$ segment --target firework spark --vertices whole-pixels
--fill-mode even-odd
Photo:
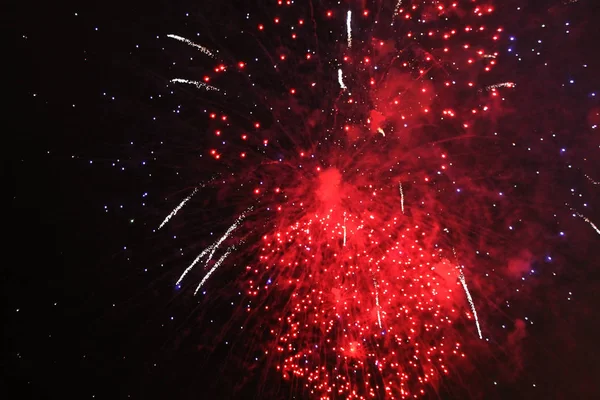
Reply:
[[[227,230],[216,242],[204,249],[184,271],[180,277],[177,281],[175,285],[179,286],[184,278],[192,269],[195,265],[207,255],[208,255],[205,261],[205,266],[208,264],[221,244],[231,235],[233,231],[237,229],[246,217],[246,213],[252,210],[252,207],[251,207],[239,216],[236,220]],[[203,280],[202,284],[205,282]]]
[[[172,81],[170,82],[177,83],[183,83],[192,85],[196,86],[199,89],[204,89],[208,91],[219,91],[219,89],[211,85],[205,84],[204,82],[191,80],[180,78],[175,78],[170,80]]]
[[[585,174],[585,176],[593,185],[597,185],[600,184],[600,182],[596,181],[589,176],[590,175]]]
[[[213,266],[209,271],[203,278],[197,287],[194,292],[194,295],[196,295],[200,289],[213,273],[213,272],[217,270],[218,268],[223,262],[231,253],[236,248],[233,246],[229,247],[226,251]]]
[[[182,200],[178,206],[170,213],[167,216],[162,222],[159,227],[158,229],[161,229],[171,218],[175,216],[182,207],[197,193],[198,189],[196,187],[191,194]]]
[[[202,52],[203,53],[210,57],[215,58],[215,57],[214,53],[209,50],[209,49],[205,47],[195,43],[188,39],[174,34],[168,34],[167,37],[180,41],[187,44],[192,47],[196,48]]]
[[[464,290],[471,308],[475,321],[479,337],[481,339],[483,338],[478,318],[476,309],[466,282],[466,279],[462,270],[462,268],[459,275],[459,280]]]
[[[578,212],[574,211],[576,216],[580,217],[594,229],[596,233],[600,235],[600,228],[593,223],[590,219]]]
[[[343,72],[341,68],[340,67],[337,71],[338,75],[338,82],[342,90],[346,90],[347,88],[345,84],[344,85],[343,76]]]
[[[402,0],[398,0],[396,4],[394,9],[394,13],[392,19],[391,26],[393,26],[395,21],[395,17],[397,16],[399,11],[402,4]]]
[[[351,23],[352,15],[352,11],[349,10],[347,13],[346,25],[347,31],[347,40],[348,48],[351,48],[352,46],[352,32]]]
[[[489,91],[492,90],[502,87],[511,88],[513,88],[517,85],[513,82],[502,82],[504,83],[500,83],[492,85],[487,86],[486,89],[487,90]]]
[[[401,198],[401,210],[404,215],[404,194],[401,181],[400,183],[399,181],[399,190]]]

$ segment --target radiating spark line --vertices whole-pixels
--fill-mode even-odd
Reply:
[[[347,31],[347,37],[348,47],[351,48],[352,46],[352,38],[351,23],[351,19],[352,13],[350,9],[347,13],[346,25]]]
[[[587,179],[594,185],[596,185],[600,184],[600,182],[598,182],[592,179],[589,175],[585,174],[584,174]]]
[[[175,216],[180,209],[197,193],[198,189],[196,187],[191,194],[189,196],[182,200],[180,204],[169,214],[167,216],[160,225],[158,229],[160,229],[174,216]]]
[[[179,286],[181,282],[186,275],[207,253],[213,249],[214,245],[213,243],[212,245],[203,250],[186,269],[182,274],[178,280],[175,285]]]
[[[377,314],[378,318],[378,323],[380,328],[382,329],[382,325],[380,311],[379,295],[378,290],[378,284],[375,278],[373,278],[374,283],[376,291],[375,293],[376,297]]]
[[[380,133],[385,137],[385,133],[383,129],[380,127],[378,129],[377,127],[377,132]]]
[[[190,40],[180,36],[173,34],[168,34],[167,37],[183,42],[189,45],[198,49],[202,52],[210,57],[215,58],[215,56],[209,49],[205,47],[195,43]]]
[[[476,325],[480,340],[481,338],[482,340],[482,334],[479,323],[476,309],[470,293],[467,285],[465,277],[463,273],[462,268],[459,275],[459,279],[463,287],[472,310]]]
[[[204,89],[208,91],[214,90],[215,91],[220,91],[219,89],[213,86],[205,84],[204,82],[196,81],[180,78],[171,79],[171,82],[176,83],[184,83],[193,85],[200,89]]]
[[[487,91],[498,88],[503,87],[512,88],[516,86],[517,85],[513,82],[502,82],[504,83],[500,83],[488,86],[486,88]]]
[[[203,278],[198,286],[194,292],[195,296],[199,290],[212,274],[222,263],[227,257],[235,248],[235,246],[231,246],[221,257],[213,266],[209,271]]]
[[[343,245],[345,248],[346,244],[346,214],[344,211],[344,217],[343,234]]]
[[[339,68],[338,71],[338,80],[340,87],[344,90],[348,89],[347,88],[344,83],[343,80],[343,73],[341,68]]]
[[[404,215],[404,195],[403,191],[402,184],[403,183],[399,182],[399,190],[401,198],[401,210]]]
[[[402,3],[402,0],[398,0],[395,7],[394,12],[392,19],[391,25],[393,26],[394,24],[394,22],[399,10]]]
[[[206,254],[210,252],[205,262],[205,266],[209,263],[217,249],[222,243],[234,230],[238,228],[241,223],[245,218],[247,212],[252,210],[252,207],[251,207],[241,214],[220,239],[202,251],[191,264],[182,274],[176,283],[176,286],[178,286],[187,274]]]
[[[575,214],[581,218],[589,224],[596,232],[596,233],[600,235],[600,229],[590,220],[585,216],[578,212],[573,210]]]

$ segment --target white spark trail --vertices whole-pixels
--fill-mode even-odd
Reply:
[[[347,37],[348,47],[351,48],[352,46],[352,37],[351,22],[352,12],[350,9],[347,13],[346,25],[347,31]]]
[[[513,82],[502,82],[504,83],[500,83],[488,86],[486,88],[487,91],[494,89],[496,89],[502,87],[513,88],[517,85]]]
[[[459,275],[459,279],[463,287],[465,292],[472,311],[473,313],[476,325],[480,340],[481,338],[482,340],[482,334],[479,323],[476,309],[470,293],[467,285],[465,277],[463,273],[462,268]]]
[[[187,44],[192,47],[196,48],[202,52],[203,53],[210,57],[215,58],[215,55],[209,49],[205,47],[195,43],[188,39],[174,34],[168,34],[167,37],[180,41]]]
[[[191,194],[187,197],[181,201],[181,203],[168,215],[167,216],[160,225],[158,229],[160,230],[172,217],[174,217],[181,208],[197,193],[198,189],[196,187]]]
[[[202,251],[190,265],[182,274],[176,283],[176,286],[180,286],[179,285],[183,279],[192,268],[210,251],[213,249],[214,245],[215,244],[213,244]]]
[[[378,318],[378,323],[380,328],[382,329],[382,325],[380,311],[379,295],[378,290],[378,285],[377,281],[373,276],[373,280],[376,291],[375,293],[376,297],[377,314]]]
[[[402,184],[403,183],[399,182],[399,190],[401,198],[401,208],[403,215],[404,213],[404,195],[403,191]]]
[[[344,211],[344,217],[343,234],[343,245],[345,248],[346,244],[346,214]]]
[[[343,73],[341,68],[338,68],[338,80],[340,87],[344,90],[348,89],[347,88],[344,83],[343,80]]]
[[[581,214],[578,212],[574,211],[577,216],[578,216],[588,223],[596,232],[596,233],[600,235],[600,229],[590,220],[585,216]]]
[[[222,263],[229,255],[235,248],[235,246],[231,246],[221,257],[213,266],[200,282],[194,293],[195,296],[199,290],[204,284],[212,274]]]
[[[206,254],[210,252],[210,253],[204,263],[205,267],[210,261],[219,247],[230,235],[233,231],[239,227],[241,223],[245,218],[247,212],[252,210],[252,207],[250,207],[237,218],[235,222],[231,225],[222,237],[214,243],[202,251],[191,264],[182,274],[176,283],[176,286],[178,286],[187,274]]]
[[[395,7],[391,25],[392,27],[394,24],[394,22],[399,10],[402,3],[402,0],[398,0]]]
[[[584,174],[587,179],[594,185],[599,185],[600,183],[600,182],[593,180],[589,175],[585,174]]]
[[[380,127],[378,127],[377,130],[377,132],[382,134],[383,137],[385,137],[385,133],[383,129]]]
[[[170,80],[173,83],[183,83],[193,85],[197,87],[199,89],[204,89],[208,91],[214,90],[215,91],[220,91],[219,89],[213,86],[205,84],[204,82],[197,81],[180,78],[175,78]]]

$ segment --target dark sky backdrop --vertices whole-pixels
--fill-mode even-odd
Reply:
[[[6,399],[48,398],[105,399],[217,399],[233,397],[231,389],[245,372],[235,367],[222,371],[228,354],[218,349],[209,359],[188,337],[195,338],[191,331],[205,328],[196,318],[194,303],[172,292],[172,274],[156,260],[169,259],[170,246],[154,247],[149,232],[170,209],[160,197],[189,187],[184,166],[167,157],[152,165],[153,178],[140,166],[152,149],[158,151],[166,130],[186,138],[193,133],[173,119],[169,101],[150,103],[147,96],[165,91],[166,69],[170,55],[158,50],[167,42],[155,40],[185,24],[184,12],[203,8],[190,2],[118,2],[111,0],[94,4],[72,2],[8,4],[4,22],[8,22],[10,47],[3,50],[3,65],[10,67],[3,80],[5,88],[17,89],[13,94],[5,91],[5,124],[2,133],[5,178],[9,208],[5,210],[1,281],[3,339],[1,356],[0,397]],[[599,256],[592,251],[600,242],[588,225],[578,226],[585,230],[587,252],[573,255],[573,268],[535,293],[537,304],[548,303],[530,315],[540,324],[532,326],[527,339],[526,370],[516,381],[487,393],[485,398],[570,399],[600,398]],[[598,3],[589,0],[570,10],[577,41],[568,41],[557,33],[546,55],[561,65],[549,76],[566,80],[570,71],[577,73],[578,88],[557,98],[553,108],[573,102],[573,115],[584,118],[591,108],[586,93],[599,89]],[[548,6],[561,2],[530,2],[531,17],[561,20]],[[235,398],[253,398],[258,386],[271,385],[250,380],[246,388],[236,391]],[[145,207],[141,207],[143,192],[160,187],[163,193],[152,193]],[[105,167],[118,157],[126,171]],[[519,67],[524,75],[535,70],[534,64]],[[150,122],[153,114],[161,117],[160,125]],[[591,66],[586,70],[574,67],[584,62]],[[573,299],[566,302],[567,292],[574,292]],[[178,177],[173,173],[180,165],[183,169]],[[573,60],[573,68],[560,63]]]

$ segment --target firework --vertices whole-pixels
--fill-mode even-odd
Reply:
[[[268,365],[286,379],[297,381],[311,397],[358,399],[374,397],[403,398],[428,396],[467,358],[463,343],[476,336],[472,323],[463,324],[473,318],[479,340],[483,338],[480,322],[488,332],[480,303],[481,277],[489,271],[474,259],[479,248],[493,249],[515,210],[510,208],[506,186],[497,176],[511,176],[519,163],[492,163],[501,145],[488,139],[486,129],[501,113],[497,92],[517,87],[510,81],[490,85],[486,75],[499,66],[503,27],[485,25],[494,9],[463,0],[446,4],[436,1],[415,2],[405,10],[402,1],[392,2],[377,10],[378,19],[357,23],[360,15],[371,18],[366,10],[345,10],[346,21],[336,20],[337,41],[324,41],[301,30],[305,20],[335,24],[330,9],[315,18],[311,2],[310,14],[294,19],[291,40],[297,40],[301,32],[315,42],[317,50],[299,54],[268,46],[268,37],[255,38],[259,51],[268,53],[269,66],[266,80],[286,83],[285,96],[268,85],[255,85],[255,76],[268,68],[248,72],[248,63],[230,60],[228,65],[249,84],[239,92],[255,94],[272,118],[272,123],[253,122],[254,134],[248,134],[247,120],[255,120],[254,111],[238,122],[240,140],[222,140],[222,126],[230,132],[238,126],[217,107],[209,113],[216,139],[210,151],[215,170],[234,171],[224,187],[217,189],[220,199],[243,211],[218,240],[200,252],[175,283],[179,286],[201,260],[205,271],[196,290],[218,293],[220,284],[215,277],[235,258],[249,265],[237,280],[248,300],[241,309],[257,318],[268,313],[271,322],[260,324],[256,343]],[[260,240],[239,243],[238,231],[260,231]],[[191,208],[191,193],[165,218],[160,229],[185,205]],[[220,90],[197,80],[173,79],[206,90]],[[527,249],[528,242],[502,244],[506,252]],[[212,52],[184,38],[169,35],[211,56]],[[215,263],[212,258],[225,242],[231,244]],[[509,262],[500,256],[492,262],[496,268]],[[216,77],[228,68],[210,66]],[[261,23],[252,38],[270,28]],[[385,18],[387,32],[375,28]],[[599,233],[598,228],[587,218],[576,212]],[[455,267],[459,257],[467,267]],[[285,82],[291,76],[297,87]],[[282,22],[276,15],[273,26]]]

